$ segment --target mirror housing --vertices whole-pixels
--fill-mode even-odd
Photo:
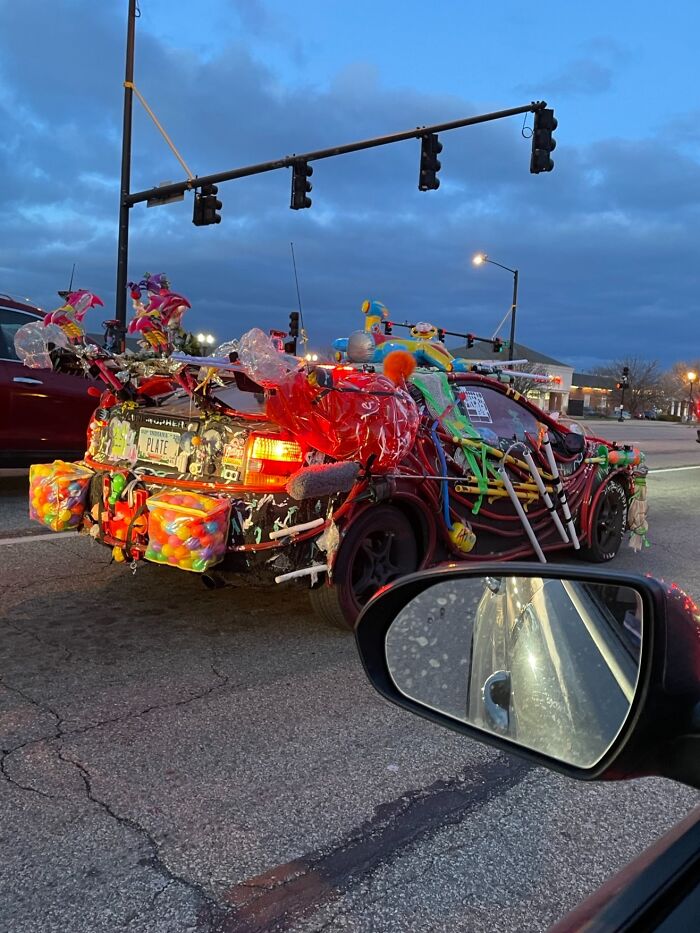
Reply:
[[[406,576],[377,593],[363,610],[355,629],[356,642],[367,676],[382,696],[399,706],[436,723],[579,780],[620,780],[649,776],[662,776],[700,788],[700,610],[681,589],[649,577],[586,566],[522,563],[480,563],[470,567],[454,564]],[[588,768],[577,767],[520,745],[516,741],[482,730],[406,696],[396,686],[387,665],[385,642],[389,627],[408,603],[434,584],[485,577],[499,578],[532,577],[625,587],[635,590],[642,601],[644,617],[641,650],[641,667],[629,715],[609,749],[596,764]],[[502,676],[494,688],[503,689]]]

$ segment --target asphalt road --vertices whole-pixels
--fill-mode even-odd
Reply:
[[[7,933],[179,931],[466,931],[543,930],[698,803],[696,791],[658,779],[619,785],[580,785],[458,737],[385,704],[365,681],[351,637],[324,627],[311,615],[304,592],[237,587],[209,592],[194,575],[143,565],[136,573],[109,563],[109,553],[84,538],[50,536],[26,521],[25,475],[0,476],[0,606],[0,730],[2,747],[0,800],[0,930]],[[693,429],[678,425],[606,422],[599,432],[645,447],[650,454],[650,533],[654,547],[636,554],[625,547],[615,566],[663,575],[700,596],[697,543],[700,502],[700,449]]]

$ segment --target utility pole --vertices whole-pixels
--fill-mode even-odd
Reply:
[[[514,280],[513,283],[513,291],[512,308],[510,333],[509,352],[508,360],[514,360],[515,331],[517,303],[518,281],[518,270],[516,269],[513,273]]]
[[[130,190],[131,149],[135,34],[135,25],[137,14],[137,0],[129,0],[127,31],[124,92],[122,149],[117,267],[116,298],[115,304],[119,347],[121,353],[125,349],[128,247],[130,205],[128,201]]]

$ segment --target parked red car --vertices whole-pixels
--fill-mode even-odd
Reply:
[[[81,375],[45,370],[33,370],[26,368],[18,358],[14,344],[14,336],[19,327],[33,320],[41,319],[44,312],[28,303],[0,294],[0,466],[24,466],[36,462],[50,461],[57,458],[79,459],[85,449],[85,427],[96,405],[96,399],[88,394],[88,388],[92,385],[104,388],[101,384],[88,379]]]

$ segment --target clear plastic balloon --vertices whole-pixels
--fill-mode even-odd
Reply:
[[[52,369],[52,362],[49,352],[49,345],[60,348],[70,348],[70,342],[63,331],[58,325],[52,324],[44,325],[42,321],[36,320],[21,326],[15,334],[14,341],[15,349],[20,360],[29,368],[46,369]]]
[[[228,358],[231,353],[239,354],[239,340],[233,339],[224,342],[217,346],[213,352],[212,355],[217,358]]]
[[[279,352],[270,337],[258,328],[254,328],[243,334],[239,342],[239,360],[244,369],[253,381],[262,386],[276,386],[298,367],[298,362],[295,358]]]

